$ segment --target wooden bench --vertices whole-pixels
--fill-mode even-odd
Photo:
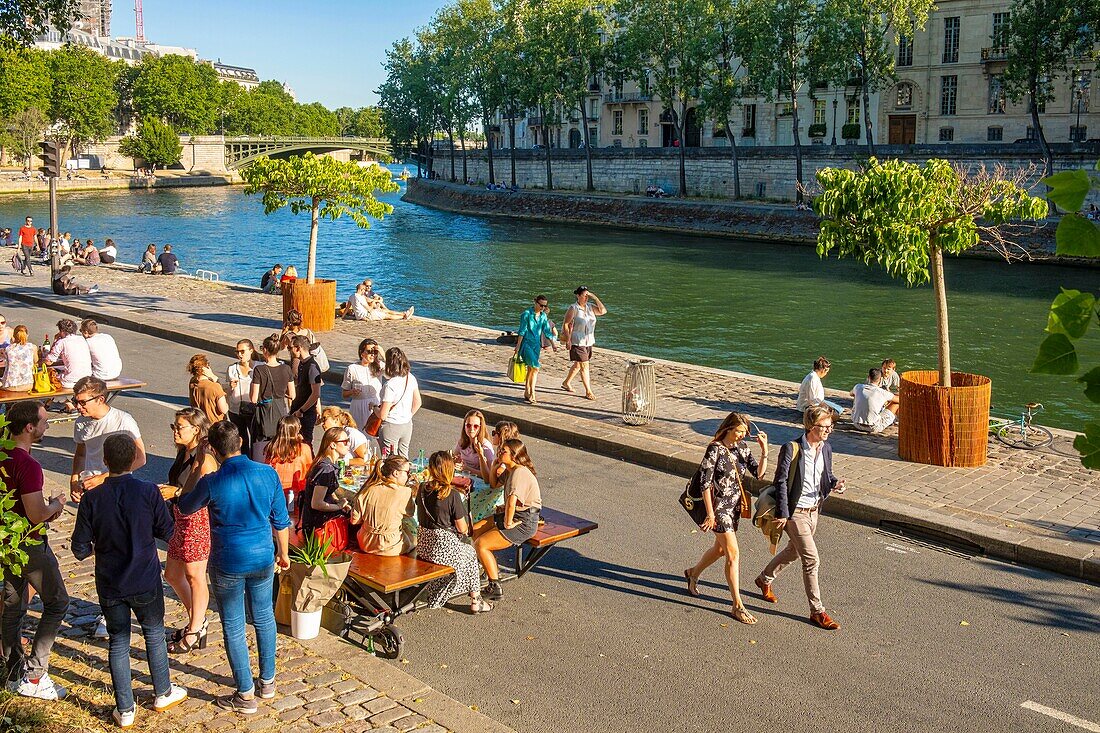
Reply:
[[[540,511],[540,516],[544,523],[540,525],[536,534],[523,545],[516,547],[515,570],[515,578],[521,577],[530,570],[559,542],[589,533],[598,528],[598,523],[545,507]],[[525,546],[530,548],[525,554]]]
[[[71,396],[74,394],[72,388],[64,388],[48,392],[20,392],[0,389],[0,407],[6,409],[7,405],[29,400],[48,400]],[[139,380],[121,377],[118,379],[106,381],[107,391],[106,401],[109,403],[119,392],[147,387],[147,383]],[[74,413],[52,414],[48,419],[51,424],[75,419],[78,415]]]

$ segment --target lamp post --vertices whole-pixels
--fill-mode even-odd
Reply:
[[[833,114],[832,119],[832,131],[831,146],[835,147],[837,145],[836,132],[836,128],[838,105],[838,92],[836,88],[834,88],[834,98],[832,101]]]
[[[1073,141],[1075,148],[1082,140],[1080,121],[1082,101],[1083,101],[1085,91],[1084,76],[1083,72],[1078,71],[1075,76],[1075,82],[1074,91],[1076,111],[1076,122],[1074,128]]]

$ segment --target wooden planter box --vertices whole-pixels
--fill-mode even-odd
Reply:
[[[938,386],[939,374],[936,370],[904,372],[900,378],[899,457],[908,461],[950,467],[975,467],[985,465],[987,458],[991,380],[985,376],[956,372],[952,373],[952,388]]]
[[[291,283],[283,283],[283,314],[295,308],[303,314],[303,327],[315,332],[329,331],[334,327],[336,303],[336,280],[318,279],[311,285],[304,279],[299,279]]]

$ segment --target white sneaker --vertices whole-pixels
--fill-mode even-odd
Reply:
[[[60,700],[64,698],[67,693],[64,687],[55,684],[48,674],[43,674],[37,683],[31,682],[28,678],[24,676],[16,691],[19,695],[44,700]]]
[[[99,291],[99,287],[98,284],[95,284],[89,288],[89,294],[97,293]]]
[[[96,618],[96,627],[93,636],[97,639],[101,639],[105,640],[109,638],[104,616],[99,614]]]
[[[121,712],[116,708],[112,711],[113,718],[118,726],[122,729],[128,729],[133,727],[135,723],[137,705],[134,708],[127,712]]]
[[[154,701],[154,709],[158,712],[163,712],[181,703],[188,698],[188,691],[183,687],[172,683],[169,691],[165,694],[156,697]]]

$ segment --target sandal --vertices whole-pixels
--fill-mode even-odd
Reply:
[[[690,596],[696,597],[700,596],[697,586],[698,578],[691,577],[690,569],[684,571],[684,575],[687,581],[687,591]]]
[[[597,399],[594,393],[589,392],[585,395],[585,399],[593,401]]]
[[[182,632],[179,639],[173,641],[168,644],[168,652],[171,654],[186,654],[196,648],[201,649],[205,649],[207,645],[207,622],[204,620],[202,627],[197,631],[178,630]]]
[[[570,393],[574,393],[575,391],[573,387],[564,383],[562,383],[561,388],[565,391]]]
[[[750,614],[745,607],[741,606],[742,607],[734,607],[730,613],[733,618],[739,622],[747,625],[751,625],[757,623],[757,619]]]

